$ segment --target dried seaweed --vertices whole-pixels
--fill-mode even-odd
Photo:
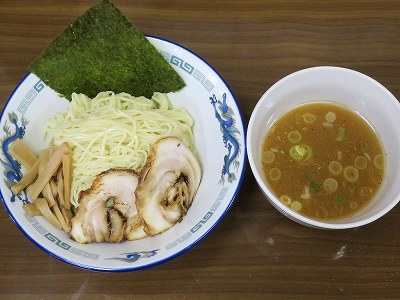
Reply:
[[[29,70],[40,78],[50,87],[69,100],[72,93],[83,93],[92,98],[102,91],[126,92],[134,96],[143,96],[150,97],[155,92],[176,92],[185,86],[184,81],[158,51],[136,27],[109,1],[105,0],[92,7],[76,20],[42,52],[40,56],[30,64]]]

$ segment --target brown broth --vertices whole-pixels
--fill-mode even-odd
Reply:
[[[377,134],[367,121],[354,112],[344,107],[325,102],[315,102],[298,106],[290,110],[275,122],[265,137],[262,148],[262,162],[264,175],[273,193],[284,203],[301,214],[319,220],[331,220],[343,218],[353,214],[364,208],[374,197],[382,182],[384,171],[384,160],[383,149]]]

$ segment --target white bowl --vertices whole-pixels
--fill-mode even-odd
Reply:
[[[255,107],[250,119],[247,132],[247,147],[249,163],[258,184],[265,195],[274,207],[291,219],[301,224],[316,228],[341,229],[361,226],[372,222],[385,214],[397,204],[400,198],[400,169],[398,165],[400,158],[400,105],[396,98],[383,86],[376,81],[361,73],[345,68],[323,66],[306,69],[291,74],[280,80],[267,90]],[[261,161],[261,147],[266,134],[272,123],[290,109],[298,105],[318,100],[327,101],[347,106],[362,115],[375,129],[380,137],[386,156],[386,167],[383,183],[374,200],[364,209],[360,213],[344,219],[326,222],[317,221],[295,212],[282,203],[271,191],[263,175]]]
[[[136,270],[152,266],[168,260],[188,250],[198,242],[220,221],[232,204],[242,181],[246,156],[245,151],[245,133],[241,116],[234,97],[229,88],[215,70],[203,60],[190,51],[174,43],[149,36],[150,41],[182,76],[188,86],[177,93],[172,93],[168,96],[175,107],[184,107],[194,118],[194,135],[203,170],[203,177],[194,201],[183,221],[164,233],[137,241],[109,244],[103,243],[83,245],[75,242],[65,233],[56,229],[41,217],[27,217],[22,207],[23,201],[29,201],[24,193],[14,196],[10,189],[14,176],[20,176],[22,170],[9,162],[8,151],[8,142],[15,138],[22,138],[37,151],[48,146],[42,138],[46,120],[57,112],[64,112],[69,102],[60,97],[33,74],[29,74],[23,79],[10,97],[1,115],[1,128],[0,137],[2,148],[0,170],[3,177],[0,183],[0,191],[4,206],[15,223],[26,236],[44,251],[63,261],[82,268],[100,271],[127,271]],[[227,125],[227,119],[232,121],[232,126]],[[214,105],[212,99],[220,101]]]

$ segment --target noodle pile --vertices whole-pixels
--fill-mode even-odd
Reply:
[[[165,94],[155,92],[151,100],[144,97],[134,97],[126,93],[101,92],[95,98],[91,99],[82,94],[72,94],[72,100],[65,113],[59,114],[49,120],[46,129],[46,136],[50,137],[55,145],[60,145],[64,142],[68,143],[72,149],[73,155],[73,175],[71,197],[70,202],[77,208],[79,192],[85,190],[90,187],[94,178],[100,173],[112,168],[129,168],[139,172],[145,164],[152,145],[158,140],[164,137],[173,136],[178,138],[195,153],[194,140],[192,131],[193,121],[190,115],[182,108],[174,108]]]

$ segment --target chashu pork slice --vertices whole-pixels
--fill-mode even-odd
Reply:
[[[178,138],[172,137],[168,137],[158,141],[154,146],[146,164],[142,171],[139,184],[136,193],[137,198],[136,203],[139,214],[144,223],[144,231],[151,236],[164,232],[182,220],[192,203],[200,183],[201,177],[201,168],[197,158],[188,147],[183,144]]]
[[[132,170],[125,170],[111,169],[98,175],[94,180],[91,187],[80,194],[79,205],[76,215],[71,221],[71,238],[80,243],[107,242],[120,242],[125,239],[132,240],[143,238],[147,236],[143,229],[143,225],[136,209],[136,198],[135,193],[138,183],[138,177]]]

